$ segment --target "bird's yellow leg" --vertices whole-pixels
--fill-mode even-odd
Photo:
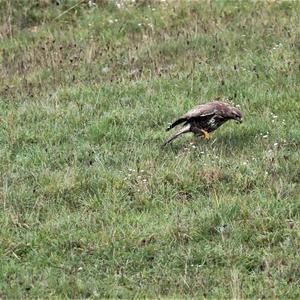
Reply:
[[[205,138],[204,139],[208,140],[210,137],[208,132],[204,130],[201,129],[200,131],[201,131],[203,135],[201,135]]]

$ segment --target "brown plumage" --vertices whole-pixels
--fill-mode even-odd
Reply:
[[[206,139],[210,138],[208,133],[215,130],[228,120],[235,120],[241,123],[242,119],[241,111],[237,108],[227,103],[219,101],[215,101],[204,104],[199,105],[192,109],[172,123],[166,130],[168,131],[174,127],[178,125],[183,123],[183,127],[182,127],[164,143],[164,145],[168,144],[179,136],[185,133],[191,132],[197,135],[203,136]]]

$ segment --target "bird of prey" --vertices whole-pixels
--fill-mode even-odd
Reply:
[[[242,116],[241,112],[238,108],[231,105],[227,103],[219,101],[214,101],[208,103],[202,104],[195,107],[179,118],[170,125],[166,130],[167,131],[178,125],[183,123],[183,125],[175,134],[168,138],[164,145],[166,145],[181,135],[185,133],[191,132],[197,135],[204,137],[205,139],[209,139],[209,133],[215,130],[228,120],[235,120],[240,123],[242,122]]]

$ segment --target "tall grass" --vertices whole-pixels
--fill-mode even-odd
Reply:
[[[95,6],[84,2],[72,9],[76,1],[29,1],[0,1],[1,20],[0,29],[0,154],[1,252],[0,297],[7,298],[81,297],[128,298],[184,297],[233,298],[299,298],[299,210],[300,206],[299,171],[299,110],[299,2],[276,2],[183,1],[174,2],[152,1],[97,1]],[[210,141],[196,140],[191,136],[183,137],[164,149],[160,147],[167,136],[164,130],[170,122],[196,104],[217,98],[240,105],[245,121],[241,126],[228,122],[215,132]]]

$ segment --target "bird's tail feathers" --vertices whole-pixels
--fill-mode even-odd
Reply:
[[[165,129],[167,130],[165,131],[168,131],[179,124],[185,122],[186,120],[186,118],[180,118],[178,119]]]
[[[166,131],[168,131],[172,129],[172,124],[170,125],[166,128]]]
[[[185,133],[186,133],[190,132],[190,128],[191,126],[192,125],[188,124],[187,125],[179,129],[175,134],[168,138],[164,144],[162,145],[165,146],[181,135]]]

